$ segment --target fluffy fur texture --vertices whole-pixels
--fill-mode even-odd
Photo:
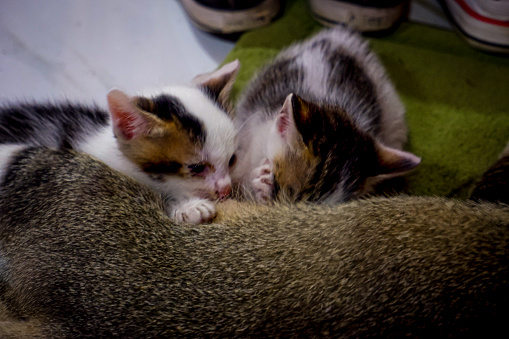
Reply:
[[[505,205],[456,201],[439,198],[398,197],[360,200],[335,206],[296,204],[269,206],[242,204],[219,204],[219,220],[205,227],[171,223],[164,213],[162,200],[143,186],[86,155],[67,150],[34,148],[11,154],[9,166],[0,183],[0,337],[157,337],[340,337],[351,338],[374,337],[492,337],[505,331],[509,307],[509,208]]]
[[[304,42],[291,46],[283,51],[253,79],[242,95],[237,105],[235,121],[239,132],[238,164],[232,175],[233,179],[262,202],[276,197],[291,200],[303,200],[333,203],[346,201],[359,196],[369,191],[373,183],[405,173],[419,164],[420,158],[401,150],[407,139],[407,130],[404,119],[404,108],[378,59],[369,49],[367,43],[356,34],[340,27],[324,31]]]
[[[112,90],[108,95],[109,113],[99,108],[72,104],[18,104],[0,109],[0,144],[13,144],[41,145],[54,148],[68,148],[88,153],[103,161],[113,168],[134,178],[163,194],[166,200],[168,214],[178,221],[196,223],[210,220],[215,214],[213,201],[228,196],[231,191],[230,167],[236,146],[236,133],[230,118],[225,112],[227,103],[225,98],[229,92],[239,66],[238,62],[232,62],[214,72],[199,76],[192,86],[175,86],[145,93],[141,96],[131,97],[118,90]]]

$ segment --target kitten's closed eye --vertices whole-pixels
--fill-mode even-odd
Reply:
[[[188,168],[192,175],[204,175],[208,168],[207,164],[203,163],[198,163],[196,164],[192,164],[188,166]]]
[[[161,174],[173,174],[178,172],[182,166],[182,165],[176,162],[170,161],[170,162],[148,163],[146,163],[143,167],[144,171],[148,173]]]

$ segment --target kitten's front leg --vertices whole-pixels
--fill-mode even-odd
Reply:
[[[274,186],[274,176],[272,166],[269,160],[266,157],[261,166],[254,169],[252,173],[252,178],[253,178],[251,182],[255,197],[258,202],[264,203],[271,202],[272,198]]]
[[[216,215],[216,211],[214,203],[208,200],[198,198],[194,198],[178,204],[168,211],[169,216],[178,223],[198,224],[203,223],[210,222]]]

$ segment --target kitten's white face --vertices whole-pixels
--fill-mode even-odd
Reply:
[[[226,103],[222,101],[226,98],[238,68],[238,62],[233,62],[212,73],[200,76],[200,80],[189,86],[174,86],[152,91],[148,91],[137,97],[130,97],[117,90],[111,91],[107,98],[113,123],[113,128],[119,147],[123,154],[145,174],[145,183],[168,196],[177,200],[200,198],[213,200],[226,198],[231,192],[232,181],[230,177],[230,169],[235,165],[236,159],[234,153],[237,147],[237,140],[234,125],[225,111]]]
[[[235,157],[234,153],[237,147],[237,139],[234,126],[230,118],[202,91],[194,87],[181,87],[167,88],[165,92],[178,98],[189,114],[197,118],[203,125],[205,137],[202,149],[198,153],[191,166],[198,165],[193,171],[195,176],[190,178],[168,178],[169,190],[176,184],[181,188],[181,194],[187,198],[196,197],[211,199],[223,199],[231,193],[231,185],[230,170],[235,164]]]

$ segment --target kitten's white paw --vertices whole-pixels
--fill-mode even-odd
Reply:
[[[202,199],[192,199],[178,205],[173,211],[173,217],[176,222],[181,223],[198,224],[208,222],[212,220],[216,215],[216,211],[214,203],[208,200]]]
[[[253,174],[252,185],[254,192],[255,197],[258,202],[265,203],[269,202],[272,198],[272,194],[274,185],[274,176],[270,162],[267,158],[262,165],[258,167],[253,170]]]

